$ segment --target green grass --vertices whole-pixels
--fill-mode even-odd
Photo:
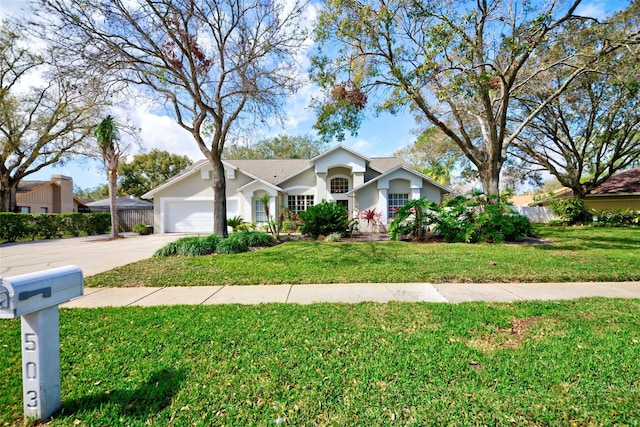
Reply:
[[[309,305],[216,306],[91,309],[61,309],[61,337],[62,408],[52,421],[52,426],[130,426],[293,425],[297,426],[452,425],[639,425],[640,415],[640,300],[586,299],[560,302],[525,302],[506,304],[467,303],[458,305],[417,303]],[[21,425],[20,321],[0,321],[0,425]]]
[[[143,260],[86,279],[86,286],[167,286],[232,285],[377,282],[382,283],[415,282],[511,282],[612,281],[640,280],[640,228],[538,227],[536,231],[539,237],[551,240],[551,244],[537,245],[486,244],[419,244],[403,242],[332,243],[302,241],[286,243],[259,251],[238,254],[195,257],[175,257]]]

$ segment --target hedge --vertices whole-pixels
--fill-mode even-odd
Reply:
[[[53,214],[30,214],[1,212],[0,217],[0,241],[11,242],[29,237],[33,240],[37,238],[42,239],[58,238],[64,235],[80,236],[80,234],[93,235],[104,234],[110,231],[110,213],[75,213]]]

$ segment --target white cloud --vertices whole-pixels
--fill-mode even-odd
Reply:
[[[190,133],[178,125],[174,119],[166,115],[159,115],[152,112],[146,105],[138,109],[137,114],[137,118],[140,128],[140,138],[142,141],[142,150],[137,151],[149,151],[154,148],[167,151],[174,154],[186,155],[194,161],[204,157],[198,148],[196,142]]]
[[[591,3],[586,3],[582,5],[576,10],[576,14],[582,16],[591,17],[599,20],[605,18],[607,15],[603,3],[599,2],[595,2]]]

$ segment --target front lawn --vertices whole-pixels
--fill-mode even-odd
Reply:
[[[640,280],[640,228],[548,227],[535,227],[538,237],[550,240],[550,244],[448,244],[440,243],[420,244],[400,242],[333,243],[303,241],[286,243],[263,250],[240,254],[187,257],[181,256],[149,259],[127,265],[86,279],[86,286],[174,286],[337,283],[466,282],[511,282],[617,281]]]
[[[61,309],[62,411],[53,418],[52,426],[206,426],[291,425],[296,426],[463,425],[637,425],[640,418],[640,300],[585,299],[573,301],[500,304],[472,303],[458,304],[392,303],[236,306],[182,306],[141,308]],[[0,425],[21,425],[20,320],[0,321]]]

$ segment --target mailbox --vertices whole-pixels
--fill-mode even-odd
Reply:
[[[75,266],[67,266],[58,268],[0,279],[0,318],[13,318],[45,309],[68,301],[83,294],[83,275],[81,269]]]

